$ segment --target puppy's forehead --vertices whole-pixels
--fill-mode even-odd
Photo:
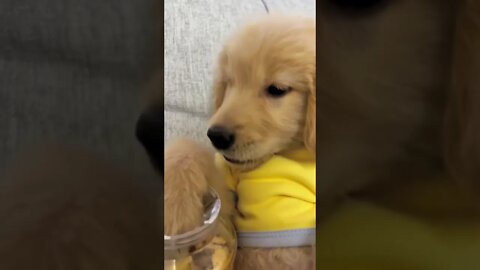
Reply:
[[[315,29],[313,24],[308,24],[298,19],[292,18],[280,20],[276,17],[267,19],[252,23],[246,26],[239,32],[231,38],[227,45],[227,49],[230,58],[238,60],[245,60],[249,62],[254,59],[276,58],[295,58],[295,52],[315,49]]]
[[[227,73],[237,76],[242,73],[250,76],[254,73],[260,77],[270,76],[281,73],[293,73],[304,72],[301,70],[315,65],[315,30],[314,21],[293,17],[273,17],[254,22],[248,25],[230,39],[225,48],[226,63]]]

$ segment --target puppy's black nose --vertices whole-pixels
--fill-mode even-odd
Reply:
[[[234,133],[233,133],[227,129],[221,126],[214,126],[210,128],[209,127],[207,134],[207,135],[216,149],[221,150],[225,150],[229,148],[234,144],[235,138]]]
[[[142,113],[137,121],[136,128],[136,136],[138,140],[143,146],[150,157],[155,166],[163,172],[164,158],[164,123],[163,108],[159,106],[158,108],[152,108]]]

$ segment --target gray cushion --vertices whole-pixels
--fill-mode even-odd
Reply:
[[[165,39],[165,139],[167,143],[172,138],[183,136],[187,136],[207,145],[206,130],[207,119],[211,109],[211,94],[210,87],[216,56],[220,50],[223,42],[232,31],[248,17],[266,13],[260,0],[237,1],[233,0],[221,1],[207,0],[209,1],[167,0],[164,5],[165,9],[164,33]]]
[[[278,12],[292,14],[296,14],[305,15],[313,17],[317,16],[316,15],[316,0],[264,0],[266,4],[270,11],[274,12]]]
[[[93,147],[109,158],[125,163],[133,169],[141,173],[151,170],[146,155],[134,137],[134,125],[142,106],[141,93],[144,81],[159,63],[159,16],[153,11],[158,9],[157,0],[79,0],[8,0],[0,2],[0,73],[0,160],[0,168],[4,167],[19,150],[26,146],[43,143],[47,140],[69,141]]]

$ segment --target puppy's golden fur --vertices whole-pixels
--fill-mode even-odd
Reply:
[[[109,164],[90,152],[76,147],[60,145],[54,145],[24,153],[16,162],[9,175],[0,179],[0,269],[5,270],[30,269],[47,270],[97,270],[162,269],[162,243],[158,203],[158,193],[141,179],[130,178],[125,172]]]
[[[221,153],[231,158],[242,160],[261,160],[285,149],[301,145],[315,152],[316,139],[315,130],[316,83],[315,42],[315,20],[306,18],[272,15],[253,22],[246,26],[229,40],[220,54],[214,85],[215,107],[216,112],[210,120],[210,126],[220,125],[235,132],[235,143],[233,147]],[[271,85],[288,92],[284,97],[274,98],[268,94],[267,88]]]
[[[165,161],[164,206],[164,232],[168,235],[173,235],[186,232],[201,224],[203,212],[203,207],[202,200],[207,191],[209,185],[218,190],[222,204],[221,212],[225,216],[229,215],[233,210],[233,201],[226,191],[226,185],[220,172],[215,168],[213,153],[207,149],[190,140],[182,139],[173,142],[166,147],[165,152]]]

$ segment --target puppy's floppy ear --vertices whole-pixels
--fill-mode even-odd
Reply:
[[[306,114],[306,119],[304,133],[304,143],[307,149],[313,153],[315,153],[316,149],[316,78],[315,69],[314,69],[310,79],[307,99]]]
[[[224,48],[219,55],[216,70],[214,75],[213,86],[214,109],[216,111],[220,107],[222,103],[224,98],[225,92],[227,86],[227,82],[224,69],[227,62],[227,56]]]
[[[456,30],[453,66],[452,88],[450,90],[449,102],[446,117],[446,126],[445,141],[446,159],[447,165],[453,176],[463,184],[470,188],[474,188],[480,191],[480,79],[479,75],[480,71],[480,2],[475,0],[465,0],[461,5]]]

